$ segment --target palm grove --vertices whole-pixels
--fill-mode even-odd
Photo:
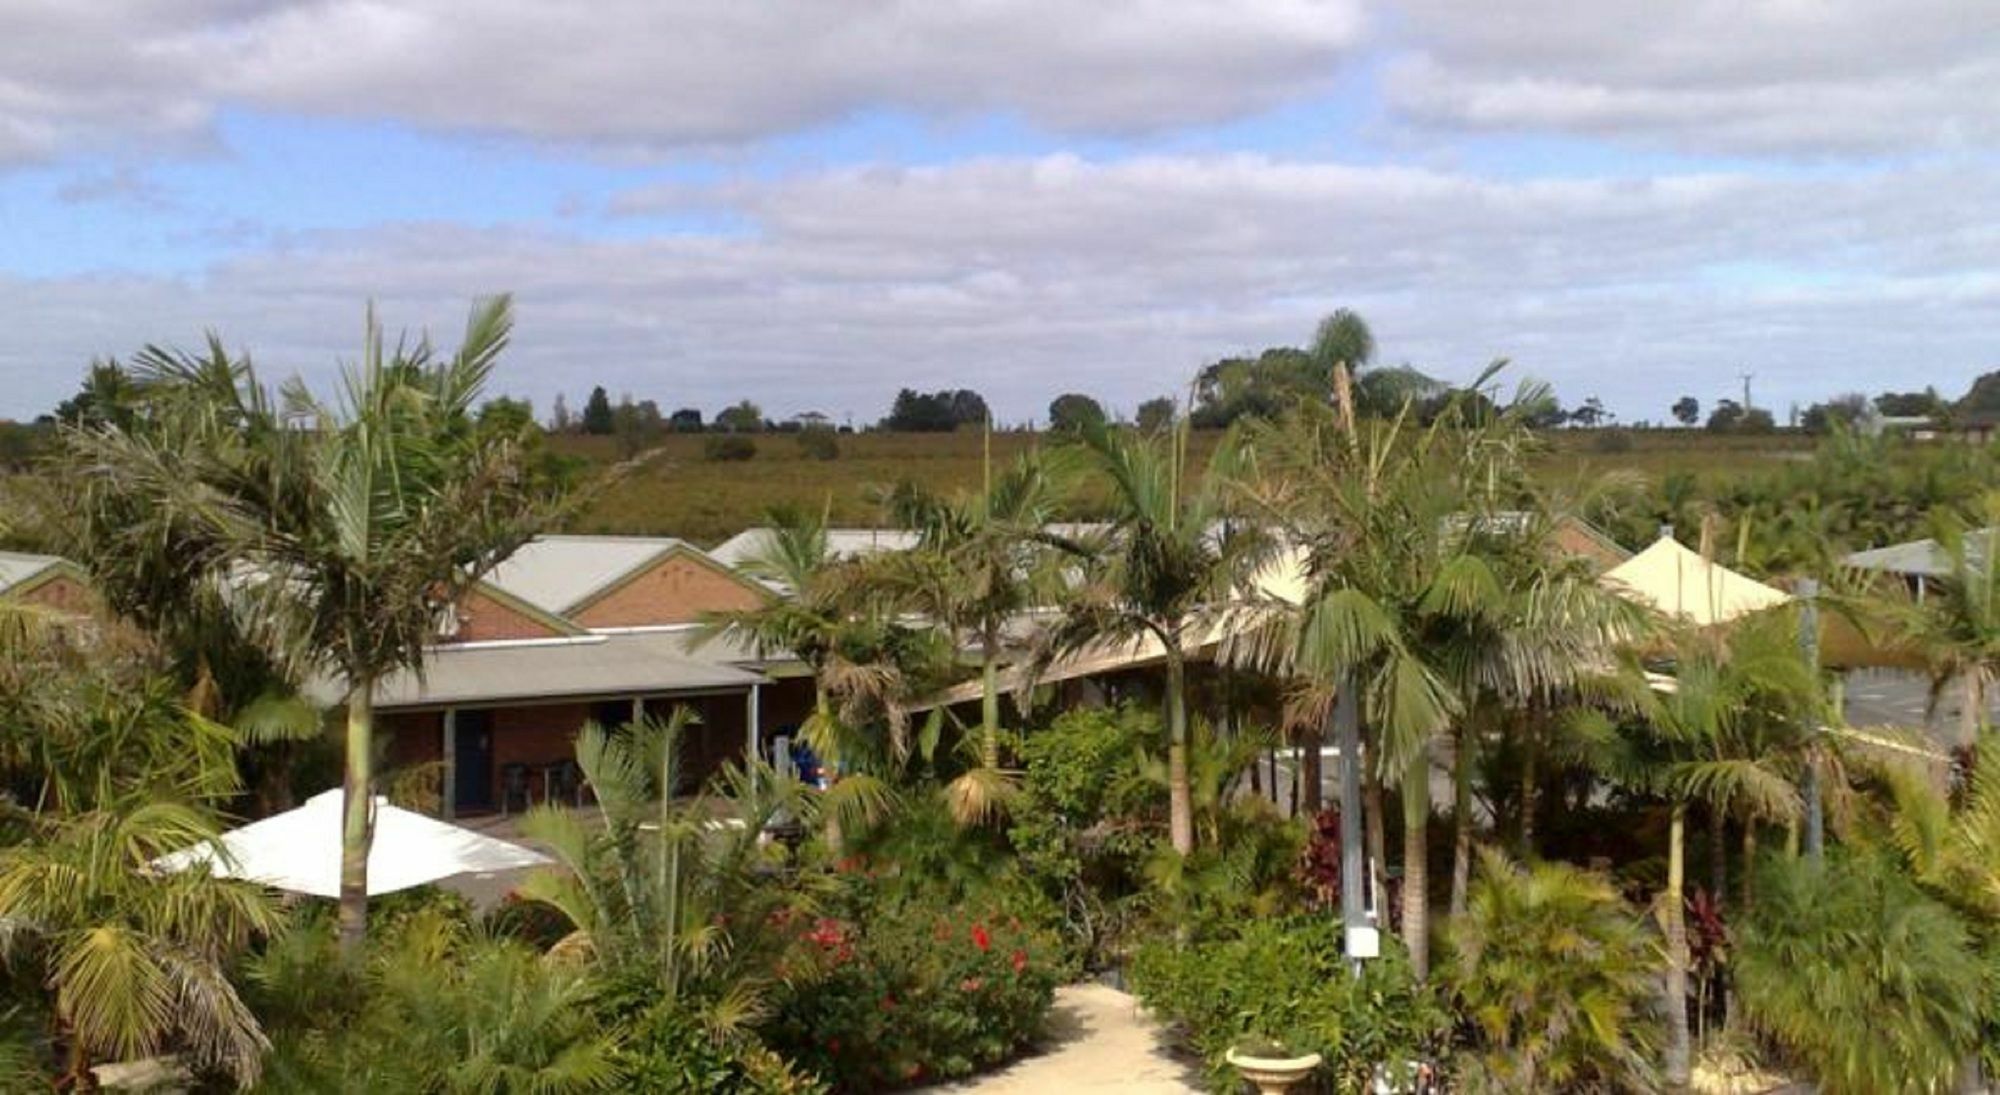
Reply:
[[[266,384],[216,342],[197,354],[150,349],[119,370],[117,411],[63,429],[29,531],[86,565],[117,621],[88,627],[15,606],[0,614],[0,759],[10,788],[0,860],[0,937],[14,991],[0,1021],[0,1068],[83,1085],[93,1063],[171,1052],[215,1080],[285,1090],[870,1090],[977,1071],[1020,1051],[1037,1033],[1059,979],[1117,966],[1228,1087],[1225,1053],[1249,1044],[1324,1055],[1319,1083],[1340,1091],[1429,1062],[1469,1090],[1647,1089],[1688,1084],[1696,1065],[1754,1057],[1834,1091],[1931,1090],[1973,1075],[2000,1022],[2000,758],[1975,722],[1953,775],[1941,782],[1828,728],[1839,720],[1795,609],[1697,631],[1617,597],[1560,544],[1570,522],[1632,506],[1632,483],[1550,483],[1531,469],[1554,400],[1531,383],[1502,398],[1491,371],[1465,390],[1373,363],[1374,339],[1357,315],[1332,315],[1307,348],[1212,366],[1196,379],[1196,411],[1230,427],[1196,467],[1187,417],[1155,405],[1136,429],[1072,400],[1061,437],[953,495],[890,483],[875,491],[885,519],[916,533],[909,551],[836,558],[814,508],[774,512],[767,550],[744,568],[785,595],[708,622],[710,632],[799,658],[815,686],[804,734],[840,778],[817,792],[748,757],[692,805],[671,796],[686,719],[583,732],[576,753],[596,795],[584,814],[538,809],[528,828],[560,861],[483,917],[438,893],[368,908],[369,796],[388,787],[368,703],[375,680],[414,669],[465,586],[566,510],[520,416],[480,413],[480,396],[509,334],[505,299],[478,305],[456,350],[387,343],[376,324],[333,399]],[[2000,662],[1991,571],[1958,530],[1985,512],[1933,511],[1955,566],[1920,602],[1897,589],[1840,584],[1825,604],[1975,700]],[[149,872],[151,859],[337,778],[345,789],[341,898],[332,916],[227,880]],[[1812,573],[1836,543],[1786,546],[1735,561],[1774,576]],[[1063,667],[1110,657],[1109,700],[1080,703]],[[1374,922],[1390,933],[1381,958],[1349,968],[1344,928]],[[341,709],[321,714],[300,698],[309,679],[339,682]],[[1322,746],[1336,743],[1340,793],[1322,801]],[[1858,459],[1845,436],[1814,460],[1822,471]],[[965,716],[931,697],[970,688]]]

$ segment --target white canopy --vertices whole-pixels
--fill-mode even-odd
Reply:
[[[1664,535],[1643,551],[1603,575],[1601,580],[1614,590],[1676,618],[1704,627],[1727,623],[1746,615],[1790,601],[1790,595],[1713,562]]]
[[[300,807],[225,833],[216,842],[178,851],[153,862],[159,868],[175,872],[202,864],[218,875],[256,881],[280,890],[331,898],[339,895],[342,822],[342,792],[336,788],[311,797]],[[375,832],[368,863],[368,891],[371,896],[403,890],[462,873],[516,869],[549,863],[547,858],[528,849],[390,805],[379,795],[375,800]]]

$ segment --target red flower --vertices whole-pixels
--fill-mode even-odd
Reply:
[[[976,978],[968,978],[961,982],[960,989],[965,992],[975,992],[983,987],[983,979]]]
[[[1028,956],[1024,950],[1016,949],[1013,953],[1011,958],[1013,970],[1017,975],[1023,972],[1028,964]]]
[[[896,1002],[893,995],[885,995],[881,1002],[881,1009],[886,1012],[891,1011],[895,1008]]]
[[[837,1054],[840,1050],[840,1043],[839,1038],[835,1037],[827,1039],[826,1047],[829,1052]]]
[[[977,948],[983,952],[990,949],[991,939],[987,930],[983,925],[975,924],[971,934],[972,941]]]

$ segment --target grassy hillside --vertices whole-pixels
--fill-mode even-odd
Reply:
[[[678,535],[708,546],[753,523],[770,507],[783,503],[828,508],[835,523],[857,525],[878,524],[880,515],[868,500],[868,488],[906,479],[940,489],[977,485],[980,476],[981,436],[976,430],[952,434],[863,433],[840,437],[837,460],[807,458],[792,435],[759,435],[754,459],[719,463],[704,458],[704,435],[674,435],[630,464],[624,472],[588,494],[571,524],[572,531]],[[1812,441],[1800,435],[1720,436],[1700,431],[1599,431],[1552,432],[1543,462],[1549,475],[1564,479],[1618,469],[1639,473],[1656,482],[1677,471],[1704,477],[1740,472],[1808,452]],[[609,438],[562,437],[553,440],[560,452],[585,459],[597,470],[609,469],[620,459],[615,443]],[[993,453],[1000,462],[1046,440],[1035,433],[994,434]],[[1196,434],[1194,445],[1197,463],[1214,442],[1215,435]]]

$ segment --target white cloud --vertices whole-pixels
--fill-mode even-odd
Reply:
[[[1222,354],[1302,340],[1323,311],[1354,305],[1375,323],[1387,356],[1465,378],[1495,355],[1554,382],[1570,401],[1597,393],[1625,415],[1658,417],[1681,391],[1712,399],[1742,365],[1759,372],[1759,394],[1779,406],[1845,389],[1936,383],[1952,389],[1992,360],[2000,286],[1992,261],[2000,235],[2000,180],[1986,170],[1938,168],[1825,179],[1692,174],[1649,181],[1498,181],[1436,171],[1286,162],[1259,157],[1157,158],[1101,163],[1057,156],[917,168],[856,168],[627,198],[628,209],[699,202],[735,210],[753,231],[604,241],[502,228],[408,225],[313,237],[225,260],[192,281],[127,277],[0,280],[0,413],[30,414],[54,404],[93,354],[128,352],[148,341],[192,343],[206,325],[255,350],[267,369],[324,375],[350,345],[362,301],[376,297],[389,320],[451,333],[472,293],[508,289],[519,294],[521,331],[500,383],[539,400],[592,385],[711,410],[746,394],[777,412],[813,407],[873,419],[899,385],[978,387],[1010,419],[1038,415],[1059,390],[1089,390],[1123,406],[1181,387],[1200,364]]]
[[[1681,3],[1611,0],[1582,4],[1551,0],[1472,5],[1442,0],[1404,0],[1392,6],[1405,52],[1388,68],[1389,100],[1405,119],[1468,130],[1547,132],[1634,139],[1695,151],[1818,156],[1992,147],[2000,132],[1992,107],[2000,88],[2000,6],[1952,0],[1693,0]]]
[[[217,109],[229,105],[345,118],[392,119],[445,130],[644,149],[753,140],[879,108],[936,118],[1011,111],[1063,132],[1137,132],[1237,116],[1324,88],[1361,33],[1359,0],[1268,0],[1219,6],[1204,0],[901,0],[777,0],[716,4],[705,0],[598,0],[584,7],[531,0],[491,0],[471,7],[457,0],[199,0],[170,6],[141,0],[30,0],[0,9],[0,164],[49,158],[78,147],[201,139]]]

